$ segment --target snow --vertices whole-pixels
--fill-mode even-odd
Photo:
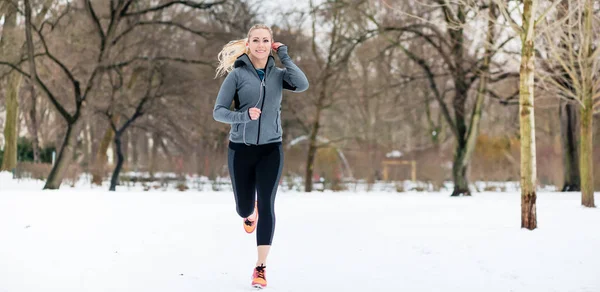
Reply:
[[[452,198],[445,192],[314,192],[308,194],[281,188],[276,201],[277,223],[273,245],[267,266],[268,291],[411,291],[541,291],[600,291],[600,210],[580,207],[580,193],[539,192],[537,201],[538,229],[531,231],[520,228],[520,198],[518,192],[480,192],[471,197]],[[0,292],[75,292],[252,291],[250,277],[256,258],[255,235],[246,234],[236,213],[231,191],[184,191],[155,189],[145,192],[135,188],[119,187],[115,193],[81,184],[52,191],[42,191],[43,181],[12,180],[12,175],[0,172]],[[596,192],[596,204],[600,203],[600,197]]]

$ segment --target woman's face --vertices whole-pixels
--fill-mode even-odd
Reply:
[[[269,56],[271,48],[272,41],[271,36],[268,30],[264,29],[254,29],[250,34],[248,41],[248,46],[250,51],[250,55],[257,59],[265,59]]]

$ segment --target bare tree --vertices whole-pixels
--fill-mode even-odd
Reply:
[[[580,121],[579,126],[579,172],[581,176],[582,205],[588,207],[595,207],[593,189],[593,153],[592,149],[593,143],[593,124],[594,100],[600,100],[600,77],[598,73],[600,66],[600,51],[594,42],[600,35],[598,28],[598,21],[593,14],[593,2],[586,0],[574,0],[565,5],[557,7],[562,10],[561,15],[565,15],[564,19],[558,19],[565,29],[546,30],[544,34],[549,53],[544,79],[547,89],[555,92],[578,105]]]
[[[500,81],[515,75],[496,70],[492,75],[491,68],[494,64],[491,59],[508,43],[509,39],[497,45],[494,31],[497,14],[495,7],[492,2],[434,0],[425,12],[403,12],[413,20],[393,21],[380,21],[372,17],[373,22],[377,25],[380,31],[391,36],[390,41],[422,69],[428,79],[431,94],[438,103],[444,118],[456,140],[452,171],[454,186],[452,196],[470,196],[468,177],[468,169],[479,131],[483,102],[489,93],[488,84]],[[466,53],[468,41],[465,37],[465,29],[481,12],[487,10],[488,23],[483,44],[483,54],[476,56],[470,56]],[[415,37],[423,39],[425,44],[432,47],[439,55],[444,65],[436,71],[435,62],[424,58],[420,50],[414,50],[415,43],[410,41]],[[444,70],[451,78],[453,85],[451,102],[447,101],[446,95],[447,91],[440,90],[439,70]],[[469,102],[469,94],[474,84],[479,84],[475,94],[475,102]],[[436,10],[442,13],[443,23],[437,20]],[[395,12],[400,9],[391,7]]]
[[[318,75],[317,80],[312,80],[311,103],[314,113],[308,127],[308,140],[309,146],[306,161],[304,190],[311,193],[313,186],[312,181],[314,170],[314,162],[319,145],[318,136],[322,126],[322,120],[324,112],[332,107],[338,95],[335,90],[340,84],[342,71],[346,69],[347,63],[356,47],[374,34],[370,33],[361,26],[353,23],[359,21],[358,14],[361,5],[365,5],[365,1],[350,3],[340,0],[321,3],[316,7],[311,0],[311,13],[312,17],[311,28],[311,47]],[[321,27],[326,27],[326,39],[321,39],[317,30]],[[319,45],[325,43],[324,47]]]
[[[39,25],[46,16],[46,14],[54,0],[46,0],[41,10],[34,20],[32,14],[32,7],[29,0],[24,0],[25,10],[26,25],[25,29],[26,39],[26,48],[30,74],[36,71],[34,60],[35,60],[35,50],[32,31],[33,23]],[[31,103],[31,107],[29,113],[28,112],[30,126],[29,126],[32,137],[32,143],[34,162],[40,163],[39,142],[39,137],[38,133],[39,123],[37,119],[37,96],[34,83],[28,79],[28,84]],[[33,74],[37,76],[37,73]]]
[[[562,152],[563,174],[563,181],[561,191],[580,191],[579,152],[578,148],[579,132],[575,129],[579,129],[578,120],[578,106],[574,99],[569,97],[558,91],[556,93],[560,100],[558,104],[560,121],[560,136]],[[543,78],[554,78],[556,82],[562,83],[564,88],[574,91],[573,84],[568,73],[554,63],[553,57],[548,54],[549,49],[545,49],[544,38],[536,48],[537,56],[541,69],[541,84],[544,84]],[[560,26],[570,27],[573,17],[565,17],[570,14],[569,7],[570,0],[563,0],[559,3],[553,22],[565,23]],[[559,45],[562,51],[567,49],[571,44],[566,42],[564,38]],[[549,89],[549,92],[555,92],[556,90]]]
[[[17,146],[19,107],[19,101],[18,99],[23,77],[17,70],[10,70],[8,77],[6,105],[7,103],[7,122],[5,125],[4,132],[6,144],[3,165],[0,169],[7,170],[11,170],[16,167],[17,159]],[[20,27],[16,24],[17,16],[23,11],[19,10],[18,1],[4,1],[0,9],[0,14],[6,13],[6,18],[3,27],[3,34],[0,46],[0,55],[8,61],[21,65],[23,60],[21,60],[23,55],[29,56],[28,41],[24,43],[20,33]],[[28,82],[32,103],[32,108],[26,115],[31,121],[31,125],[28,125],[33,137],[32,139],[34,158],[35,161],[39,161],[39,145],[37,133],[36,109],[35,106],[36,94],[31,82]],[[46,0],[41,2],[39,11],[35,18],[25,16],[29,21],[39,25],[44,19],[48,11],[54,0]],[[28,0],[25,4],[25,13],[28,8],[31,13],[31,5]],[[29,62],[29,69],[31,72],[32,62]]]
[[[536,167],[535,126],[534,103],[534,94],[535,58],[534,54],[535,24],[535,20],[537,0],[523,0],[522,26],[519,31],[522,43],[520,74],[520,126],[521,148],[521,193],[522,197],[521,220],[522,218],[521,227],[532,230],[537,227],[536,204],[536,180],[537,182]]]
[[[132,114],[129,116],[125,113],[132,110],[125,107],[120,115],[124,117],[123,122],[120,126],[114,119],[115,111],[115,107],[122,107],[114,102],[111,103],[111,108],[105,112],[106,115],[114,132],[114,140],[117,153],[117,161],[112,176],[109,189],[111,191],[115,191],[118,180],[124,161],[124,157],[122,143],[122,138],[124,133],[135,121],[146,113],[147,104],[160,96],[158,92],[163,82],[161,77],[156,75],[156,69],[152,67],[149,67],[145,75],[147,75],[146,86],[147,88],[143,96],[134,103],[135,107]]]
[[[350,138],[339,143],[343,149],[360,153],[354,160],[354,174],[367,178],[368,188],[378,179],[382,179],[380,171],[381,163],[387,153],[392,150],[401,149],[405,152],[412,152],[425,148],[436,148],[441,140],[439,125],[441,114],[432,107],[433,101],[425,96],[428,92],[427,78],[416,63],[412,62],[399,50],[392,50],[397,46],[382,37],[374,37],[357,48],[353,57],[349,62],[349,69],[344,78],[346,85],[338,89],[344,97],[342,105],[332,109],[332,114],[327,119],[331,125],[329,132],[343,134],[340,136]],[[436,58],[437,54],[433,51],[422,50],[422,54],[427,54],[427,58]],[[413,40],[416,44],[420,40]]]
[[[564,192],[581,190],[581,178],[579,168],[579,151],[578,147],[579,133],[577,130],[579,128],[578,119],[578,105],[564,97],[562,97],[559,106],[559,114],[561,126],[561,130],[560,134],[563,159],[563,185],[561,189]]]
[[[538,16],[538,0],[522,0],[523,8],[521,25],[517,24],[511,16],[514,11],[507,7],[511,4],[518,4],[512,6],[517,8],[521,1],[507,3],[496,0],[504,17],[521,39],[521,54],[519,96],[519,112],[521,159],[520,176],[521,174],[521,227],[531,230],[537,228],[536,199],[537,176],[536,159],[535,122],[534,103],[535,71],[535,40],[539,32],[536,32],[536,26],[544,19],[548,12],[558,4],[561,0],[557,0]]]
[[[148,56],[134,56],[129,59],[114,63],[114,47],[126,35],[138,27],[149,25],[161,25],[172,26],[185,29],[186,27],[175,22],[165,22],[161,20],[152,20],[146,21],[146,17],[151,17],[153,13],[158,12],[173,6],[184,6],[196,10],[209,10],[225,1],[217,1],[209,3],[190,1],[166,1],[159,4],[153,4],[145,5],[137,1],[129,0],[111,1],[106,9],[98,10],[105,12],[99,15],[91,0],[84,0],[85,21],[93,27],[93,33],[98,37],[96,57],[88,74],[78,78],[75,70],[67,66],[65,60],[61,60],[50,50],[44,30],[45,24],[51,27],[50,32],[57,26],[59,21],[76,10],[72,5],[67,4],[54,23],[46,22],[39,27],[33,27],[43,48],[43,53],[35,55],[45,56],[55,64],[69,81],[74,99],[74,113],[70,112],[65,104],[51,88],[35,71],[27,74],[12,62],[0,62],[5,65],[32,79],[50,100],[67,125],[66,132],[56,162],[51,171],[44,187],[46,189],[57,189],[60,185],[74,149],[76,136],[79,132],[84,105],[104,73],[112,68],[125,66],[134,62],[148,59]],[[179,58],[161,56],[157,59],[176,61],[186,61]],[[207,63],[201,61],[195,63]],[[134,21],[124,21],[130,19]],[[83,78],[85,82],[80,82]]]
[[[206,11],[200,18],[195,10],[180,9],[162,10],[154,12],[145,19],[139,19],[132,17],[127,20],[129,25],[140,24],[134,29],[124,31],[114,49],[123,53],[115,63],[114,69],[122,70],[123,78],[130,81],[125,86],[128,91],[143,79],[135,77],[143,72],[137,64],[144,60],[135,58],[141,55],[164,68],[164,62],[169,62],[178,67],[169,70],[169,81],[177,85],[177,94],[170,88],[171,96],[176,96],[178,102],[185,98],[185,103],[166,103],[161,109],[162,113],[153,111],[146,114],[132,125],[131,156],[132,168],[149,170],[150,175],[154,173],[160,162],[162,143],[153,143],[152,153],[147,159],[143,159],[149,151],[139,151],[138,147],[144,147],[152,141],[165,141],[162,154],[173,154],[190,145],[203,150],[186,149],[195,154],[186,162],[205,157],[215,157],[210,152],[219,150],[222,144],[215,144],[215,132],[220,133],[222,128],[209,122],[205,104],[214,102],[214,97],[211,92],[216,85],[208,72],[214,69],[214,64],[209,61],[215,58],[214,52],[224,43],[245,33],[247,29],[246,25],[254,15],[243,1],[230,1]],[[96,154],[93,181],[98,184],[102,181],[107,160],[107,151],[114,138],[113,127],[107,126]],[[122,115],[113,115],[113,123],[122,124]],[[210,160],[205,169],[218,165]],[[110,86],[105,84],[107,93],[111,91]],[[173,145],[178,145],[184,148],[174,149]],[[147,133],[154,138],[143,138]],[[111,105],[102,104],[101,109]],[[180,56],[175,59],[170,56]],[[192,126],[202,124],[202,127]]]

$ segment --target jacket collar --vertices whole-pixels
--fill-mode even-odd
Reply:
[[[249,56],[245,53],[238,57],[234,63],[234,68],[245,66],[249,68],[256,69],[250,60]],[[269,55],[266,66],[265,70],[268,72],[271,71],[272,67],[274,67],[275,63],[274,57],[271,55]]]

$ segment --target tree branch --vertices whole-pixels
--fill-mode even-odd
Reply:
[[[58,16],[55,22],[51,22],[48,20],[43,21],[40,25],[39,31],[38,34],[42,34],[41,33],[43,30],[45,25],[49,25],[51,27],[50,29],[52,32],[57,25],[68,13],[70,11],[71,5],[70,3],[67,3],[66,7],[63,12],[63,13]],[[36,27],[34,24],[34,28]]]
[[[414,29],[421,26],[430,29],[432,28],[430,26],[420,25],[410,25],[410,26],[398,28],[391,28],[393,27],[384,28],[384,31],[391,31],[410,32],[415,34],[421,37],[427,41],[431,45],[436,49],[442,58],[449,67],[450,71],[455,71],[455,65],[451,60],[447,53],[442,46],[435,43],[433,39],[429,36],[418,30]],[[434,31],[440,40],[444,44],[449,45],[444,39],[442,34],[438,31]]]
[[[58,65],[65,74],[69,80],[74,84],[72,85],[77,85],[77,87],[79,87],[79,83],[72,74],[68,68],[53,55],[50,52],[47,45],[44,37],[41,32],[33,27],[36,32],[44,48],[45,53],[52,61]]]
[[[28,78],[31,78],[31,76],[20,69],[20,67],[16,65],[9,62],[4,61],[0,61],[0,65],[5,65],[10,67],[14,70],[18,72],[24,76]],[[7,74],[11,72],[10,70]]]
[[[425,72],[428,77],[429,82],[430,86],[434,92],[434,95],[439,104],[443,114],[452,131],[458,139],[459,135],[458,129],[451,116],[447,106],[442,97],[436,84],[434,75],[430,68],[425,61],[414,54],[403,46],[399,44],[398,45],[407,56],[421,67]]]
[[[36,84],[42,88],[42,89],[47,95],[51,102],[59,112],[68,122],[72,122],[72,117],[60,104],[52,93],[37,75],[33,80]],[[23,71],[17,66],[13,64],[8,62],[0,61],[0,65],[6,65],[12,68],[24,76],[31,80],[33,77]]]
[[[15,64],[2,61],[0,61],[0,64],[4,64],[5,65],[10,66],[9,64],[13,65],[19,68],[21,67],[19,66],[30,59],[28,58],[24,58],[19,61],[19,62]],[[0,75],[0,80],[1,80],[7,77],[12,71],[9,71],[2,75]],[[47,55],[44,53],[38,53],[34,55],[34,58]],[[28,75],[24,75],[25,77],[30,78]],[[22,74],[24,73],[18,72]]]
[[[121,38],[133,31],[135,27],[146,25],[159,25],[174,26],[191,33],[205,38],[208,38],[214,35],[214,33],[202,31],[194,30],[185,26],[181,24],[170,21],[141,21],[137,22],[123,31],[123,32],[113,39],[112,44],[116,44]]]
[[[519,72],[507,72],[496,76],[497,77],[491,78],[490,78],[489,82],[491,83],[495,83],[511,77],[516,78],[520,76]]]
[[[310,129],[304,122],[297,113],[298,113],[295,107],[289,105],[288,110],[290,110],[292,114],[295,118],[298,123],[301,127],[305,134],[306,132],[306,134],[310,133]]]
[[[564,0],[555,0],[555,2],[550,6],[541,14],[537,20],[535,20],[534,25],[536,27],[538,27],[540,21],[542,21],[549,12],[554,8],[561,2]]]
[[[86,0],[85,3],[86,8],[88,11],[96,28],[98,34],[101,40],[102,47],[106,46],[105,45],[106,39],[103,29],[99,20],[94,10],[92,5],[91,0]]]
[[[498,100],[500,104],[505,105],[518,105],[519,103],[518,99],[519,95],[519,90],[505,98],[500,97],[497,93],[490,89],[487,89],[487,93],[489,93],[490,97],[494,98]]]
[[[498,6],[498,7],[502,14],[509,24],[517,34],[521,35],[523,28],[517,24],[517,22],[510,16],[510,12],[507,9],[505,5],[507,4],[507,0],[494,0]]]
[[[209,3],[200,3],[193,1],[180,0],[178,1],[172,1],[159,5],[138,11],[130,12],[128,13],[124,11],[122,12],[122,16],[126,17],[130,16],[139,15],[151,12],[159,11],[165,8],[169,7],[173,5],[179,4],[193,8],[198,9],[203,9],[203,10],[211,8],[213,6],[225,3],[227,1],[225,0]]]
[[[129,60],[102,67],[106,69],[111,68],[121,68],[130,65],[136,61],[147,61],[151,60],[158,61],[170,61],[182,63],[187,64],[199,64],[209,66],[214,69],[214,65],[211,62],[199,60],[192,60],[183,58],[171,57],[162,56],[156,57],[149,57],[139,56]]]
[[[474,83],[479,77],[479,73],[477,72],[481,72],[482,68],[482,67],[478,65],[481,64],[485,58],[485,55],[484,57],[479,59],[475,64],[468,69],[467,72],[474,72],[469,81],[467,82],[470,84]],[[509,38],[492,51],[489,57],[492,58],[511,40],[513,39],[513,37],[509,37]],[[490,83],[493,83],[499,81],[498,79],[489,79]],[[502,77],[500,80],[501,80],[507,77]],[[475,71],[474,70],[474,68],[478,68]],[[510,73],[508,74],[512,74],[514,73]]]
[[[144,113],[143,109],[144,105],[148,102],[153,95],[151,94],[152,86],[152,81],[154,76],[156,72],[154,69],[150,75],[149,73],[148,81],[148,85],[147,90],[144,96],[140,101],[136,107],[134,114],[130,117],[118,131],[118,133],[121,133],[131,125],[137,118],[141,117]],[[163,82],[161,77],[161,81],[159,87]]]

